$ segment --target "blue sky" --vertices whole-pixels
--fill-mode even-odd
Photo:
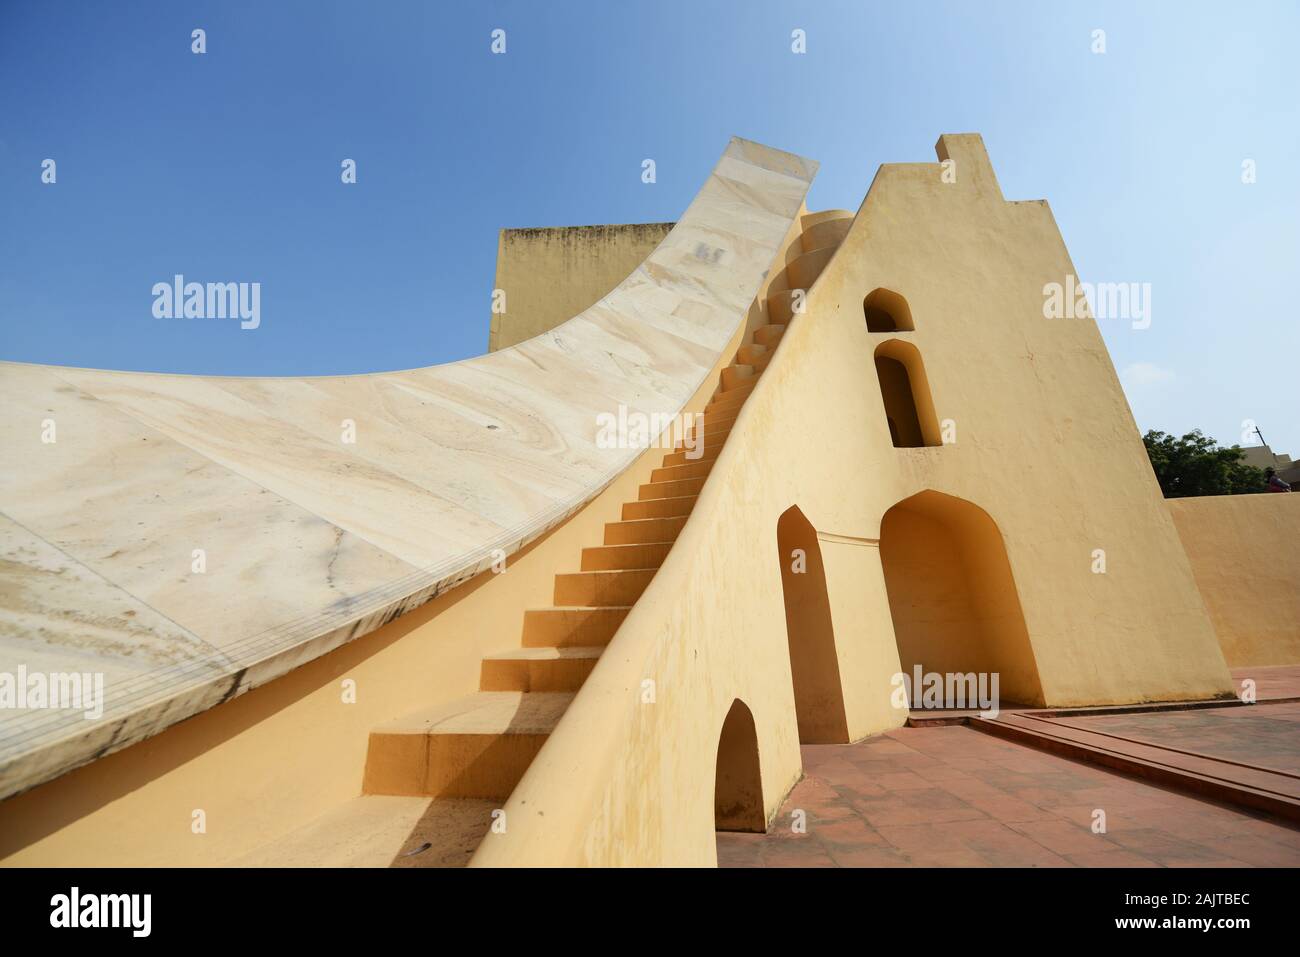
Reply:
[[[684,209],[733,133],[820,160],[809,206],[857,208],[879,163],[934,160],[933,144],[941,132],[982,132],[1008,199],[1048,198],[1083,280],[1152,283],[1152,327],[1138,332],[1122,321],[1101,324],[1140,426],[1179,433],[1198,426],[1228,444],[1239,441],[1242,420],[1255,419],[1274,448],[1300,457],[1297,375],[1300,341],[1292,293],[1300,270],[1300,64],[1300,4],[1280,3],[818,2],[356,2],[85,3],[0,0],[0,358],[98,367],[223,374],[323,374],[403,368],[464,358],[484,351],[499,227],[674,220]],[[154,319],[151,286],[179,272],[192,279],[261,281],[261,328]],[[358,184],[340,184],[342,159],[358,161]],[[791,29],[807,31],[808,54],[790,53]],[[490,32],[507,30],[507,54],[491,55]],[[193,28],[207,30],[207,53],[190,53]],[[40,183],[43,159],[57,160],[57,184]],[[643,185],[640,162],[654,157],[659,181]],[[1242,160],[1256,161],[1257,183],[1241,183]],[[1106,53],[1091,53],[1093,29],[1106,30]]]

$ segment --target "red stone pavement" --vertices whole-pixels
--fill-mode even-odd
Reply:
[[[804,745],[805,777],[788,796],[769,834],[718,834],[718,865],[793,867],[828,866],[902,867],[911,866],[1200,866],[1205,867],[1300,866],[1300,832],[1274,819],[1199,799],[987,735],[966,726],[901,728],[853,745]],[[1213,726],[1217,752],[1230,751],[1220,724],[1247,731],[1279,705],[1262,705],[1249,719],[1242,712]],[[1095,809],[1105,811],[1106,833],[1092,832]],[[793,829],[796,809],[806,813],[806,834]],[[1188,727],[1202,721],[1207,712],[1197,712]],[[1143,715],[1124,716],[1136,727]]]
[[[1290,697],[1300,696],[1300,666],[1273,666],[1269,667],[1247,667],[1232,669],[1231,673],[1234,680],[1239,684],[1247,679],[1255,681],[1257,697],[1262,701],[1269,698]]]
[[[1300,702],[1173,712],[1062,717],[1051,718],[1049,723],[1089,731],[1121,736],[1121,740],[1105,742],[1110,746],[1122,748],[1124,739],[1163,748],[1175,748],[1223,761],[1235,762],[1300,776]]]

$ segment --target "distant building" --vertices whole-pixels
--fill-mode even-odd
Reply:
[[[1245,463],[1261,469],[1272,467],[1282,480],[1294,486],[1300,482],[1300,463],[1293,460],[1289,455],[1276,453],[1266,443],[1258,446],[1242,447],[1243,459]]]

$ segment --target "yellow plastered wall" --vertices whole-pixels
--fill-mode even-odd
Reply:
[[[1230,667],[1300,665],[1300,494],[1267,493],[1263,494],[1169,499],[1167,503],[1228,663]]]
[[[669,233],[674,223],[653,223],[500,230],[494,292],[504,293],[504,313],[494,305],[489,328],[488,352],[508,347],[541,334],[576,316],[604,297],[638,267]]]

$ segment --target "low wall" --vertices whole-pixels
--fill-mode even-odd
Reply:
[[[499,233],[495,289],[504,295],[503,310],[495,301],[489,329],[488,352],[494,352],[542,334],[593,306],[635,271],[669,233],[674,223],[637,224],[505,229]]]
[[[1260,494],[1168,499],[1167,503],[1229,667],[1291,665],[1300,664],[1300,494]]]

